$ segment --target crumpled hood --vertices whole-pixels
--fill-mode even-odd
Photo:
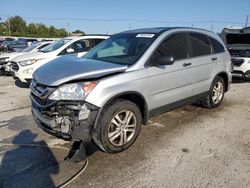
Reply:
[[[100,61],[74,57],[75,56],[62,56],[44,65],[39,68],[34,72],[33,77],[38,83],[49,86],[57,86],[62,84],[68,82],[75,80],[92,79],[98,78],[106,75],[124,71],[127,69],[127,65],[122,65]]]
[[[50,54],[49,53],[37,52],[31,52],[24,54],[17,57],[12,60],[16,62],[30,59],[41,59],[45,58],[50,57]]]

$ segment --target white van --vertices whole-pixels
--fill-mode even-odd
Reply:
[[[109,37],[110,36],[104,35],[85,35],[87,36],[75,37],[69,37],[61,39],[47,46],[38,52],[30,53],[19,56],[13,59],[11,63],[12,75],[14,79],[18,79],[22,82],[29,82],[31,81],[33,72],[41,66],[56,58],[60,56],[69,54],[74,55],[78,57],[82,56],[93,47]]]

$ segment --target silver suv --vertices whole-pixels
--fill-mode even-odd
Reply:
[[[213,33],[205,30],[189,28],[151,28],[126,31],[114,35],[91,50],[81,60],[74,57],[62,57],[42,66],[34,73],[31,88],[32,110],[34,118],[39,126],[49,133],[62,138],[77,141],[88,142],[93,140],[100,149],[109,153],[117,153],[127,149],[133,144],[139,134],[142,124],[146,125],[149,118],[153,116],[187,104],[198,102],[204,106],[210,108],[218,107],[222,102],[225,92],[228,91],[231,80],[230,67],[231,63],[230,56],[220,37]]]

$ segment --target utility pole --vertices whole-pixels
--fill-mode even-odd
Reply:
[[[8,20],[8,30],[9,36],[11,36],[10,23],[9,18]]]
[[[130,23],[128,29],[131,30],[131,25]]]
[[[247,27],[248,23],[248,14],[246,17],[245,27]]]
[[[69,26],[69,22],[67,22],[67,24],[68,36],[70,36]]]
[[[211,26],[211,31],[213,31],[214,27],[214,21],[212,19]]]

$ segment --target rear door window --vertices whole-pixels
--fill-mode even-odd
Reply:
[[[207,36],[199,33],[189,33],[189,36],[192,48],[192,52],[190,57],[196,57],[201,56],[208,55],[212,53],[212,48],[209,41]]]

